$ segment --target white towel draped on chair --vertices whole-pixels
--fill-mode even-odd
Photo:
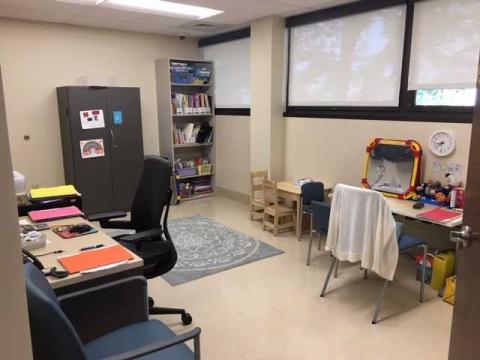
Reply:
[[[379,193],[371,190],[354,187],[342,184],[338,184],[335,188],[331,208],[329,227],[326,244],[326,248],[339,260],[353,262],[361,261],[361,267],[373,271],[383,278],[392,281],[394,275],[399,255],[395,221],[386,199]]]

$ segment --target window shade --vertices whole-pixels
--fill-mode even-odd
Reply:
[[[426,89],[450,89],[475,88],[480,46],[480,0],[432,0],[415,3],[411,60],[410,64],[409,85],[409,90]]]
[[[250,108],[250,38],[244,39],[236,40],[208,46],[202,47],[202,55],[204,60],[209,60],[214,62],[215,107],[220,108]]]
[[[289,83],[289,106],[398,106],[399,99],[406,7],[403,5],[351,16],[291,28]]]

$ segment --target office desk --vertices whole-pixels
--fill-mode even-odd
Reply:
[[[39,259],[46,268],[55,267],[63,270],[62,265],[58,262],[57,258],[62,256],[75,254],[79,252],[81,248],[91,245],[98,244],[102,244],[105,246],[114,245],[118,245],[118,243],[101,230],[86,220],[80,217],[77,217],[47,222],[51,226],[65,225],[83,223],[87,223],[96,228],[98,232],[93,234],[85,235],[69,239],[64,239],[49,230],[44,231],[47,237],[47,246],[30,252],[34,255],[37,255],[57,250],[65,250],[60,254],[51,254],[39,257]],[[48,278],[57,295],[62,295],[108,282],[135,275],[142,275],[143,260],[139,257],[132,253],[134,258],[127,263],[122,264],[113,268],[87,274],[72,274],[62,279]]]
[[[389,197],[385,197],[388,202],[393,214],[399,215],[408,218],[418,220],[423,222],[435,224],[449,228],[454,228],[461,225],[464,217],[460,217],[450,221],[446,222],[439,222],[416,217],[420,213],[436,208],[435,205],[426,204],[422,209],[414,209],[413,207],[414,201],[403,200]]]
[[[301,187],[296,185],[290,181],[278,181],[277,184],[278,196],[281,198],[292,201],[295,203],[296,214],[295,235],[299,241],[301,240],[302,230],[302,194]],[[331,191],[331,188],[325,188],[325,192]]]
[[[23,203],[18,202],[17,205],[18,217],[27,216],[29,211],[42,210],[55,208],[62,207],[75,206],[81,210],[82,210],[82,201],[81,195],[71,197],[67,197],[53,200],[45,201],[32,201],[26,198]]]

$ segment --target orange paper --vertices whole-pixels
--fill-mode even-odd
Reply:
[[[99,267],[113,264],[128,260],[133,260],[133,255],[121,245],[113,245],[115,246],[104,247],[104,248],[88,250],[74,255],[59,257],[58,259],[62,266],[71,273],[75,273],[92,269]]]

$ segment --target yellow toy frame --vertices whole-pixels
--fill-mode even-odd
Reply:
[[[420,175],[422,151],[421,145],[417,141],[411,140],[394,140],[390,139],[376,138],[367,146],[365,158],[365,164],[362,182],[362,186],[365,188],[371,189],[371,184],[369,184],[367,180],[372,150],[373,151],[379,144],[403,146],[409,146],[414,156],[414,161],[412,175],[410,181],[409,187],[405,193],[401,194],[397,194],[379,191],[386,196],[402,199],[408,199],[416,195],[416,188],[420,179]]]

